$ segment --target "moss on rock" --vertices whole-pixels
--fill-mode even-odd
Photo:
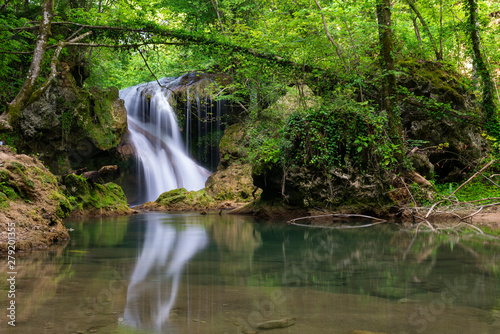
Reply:
[[[248,163],[248,153],[247,148],[245,145],[245,132],[242,124],[233,124],[226,129],[222,138],[219,144],[220,159],[220,163],[218,169],[223,169],[227,168],[230,164],[243,164]]]
[[[77,87],[67,65],[61,64],[60,69],[60,74],[55,82],[40,99],[32,103],[23,111],[14,135],[19,137],[16,143],[16,147],[25,152],[39,154],[40,159],[55,173],[63,174],[75,169],[86,167],[90,169],[107,164],[102,160],[111,159],[120,156],[116,150],[127,130],[127,116],[123,101],[119,97],[118,89],[114,87],[102,90],[95,88],[88,90]]]
[[[196,191],[187,191],[184,187],[166,192],[162,193],[156,201],[143,204],[138,208],[159,211],[189,211],[196,210],[200,211],[209,210],[217,209],[217,203],[204,189]]]
[[[252,201],[260,195],[261,190],[255,188],[252,178],[252,167],[249,161],[247,142],[245,138],[246,133],[243,124],[233,124],[226,129],[219,145],[220,155],[220,163],[217,171],[208,178],[205,189],[209,195],[219,202],[233,203],[233,207],[235,203],[246,203]]]
[[[64,183],[66,187],[65,191],[73,208],[71,216],[83,216],[81,215],[92,216],[94,215],[103,216],[127,214],[133,213],[128,206],[126,197],[121,187],[113,183],[99,184],[92,184],[79,175],[69,174],[64,179]]]
[[[16,154],[13,150],[6,146],[0,146],[0,252],[7,251],[7,228],[15,224],[16,241],[16,249],[25,250],[36,248],[45,248],[58,241],[70,238],[64,225],[63,220],[72,208],[69,201],[61,192],[54,177],[46,167],[36,158],[25,155]]]
[[[227,168],[218,171],[209,177],[206,183],[206,190],[208,194],[218,201],[232,201],[244,203],[254,200],[254,196],[259,196],[262,190],[256,190],[251,176],[252,172],[252,168],[250,164],[230,164]]]

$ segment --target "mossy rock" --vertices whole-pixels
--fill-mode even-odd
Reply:
[[[70,174],[65,177],[64,182],[66,189],[66,193],[73,208],[71,215],[74,216],[94,215],[103,216],[126,214],[132,213],[127,204],[127,199],[121,187],[113,183],[99,184],[91,184],[81,176]]]
[[[205,188],[208,194],[218,201],[232,201],[240,203],[246,203],[258,198],[261,192],[260,188],[256,190],[252,178],[252,168],[250,164],[230,164],[227,168],[219,170],[211,175],[207,180]]]
[[[55,84],[51,86],[41,98],[35,101],[22,111],[23,116],[20,120],[15,132],[19,138],[16,144],[18,149],[30,153],[38,154],[41,160],[55,173],[60,175],[68,173],[72,169],[87,167],[91,169],[106,164],[104,160],[116,159],[117,154],[116,150],[127,130],[127,115],[123,100],[119,99],[119,92],[117,88],[111,88],[103,90],[95,88],[88,90],[76,86],[68,68],[62,68]]]
[[[166,192],[162,193],[156,201],[143,204],[139,208],[158,211],[196,211],[211,210],[217,208],[217,203],[204,189],[196,191],[187,191],[184,187]]]
[[[234,124],[226,128],[219,144],[220,162],[219,169],[224,168],[232,164],[237,163],[242,164],[247,162],[248,158],[247,148],[244,143],[245,133],[244,129],[242,124]]]
[[[71,209],[70,201],[61,193],[53,174],[36,158],[21,154],[17,154],[11,149],[5,146],[0,146],[0,195],[0,230],[7,230],[7,224],[15,223],[16,231],[16,249],[25,250],[36,248],[45,248],[61,240],[65,240],[69,238],[68,232],[64,226],[63,221]],[[6,251],[8,243],[7,236],[0,233],[0,253]]]
[[[58,191],[54,191],[51,195],[51,198],[58,202],[57,203],[55,214],[60,218],[63,219],[69,216],[69,215],[73,208],[69,200],[62,194]]]
[[[90,92],[88,108],[80,117],[80,123],[89,135],[94,145],[99,149],[104,150],[108,150],[112,148],[117,147],[121,140],[122,136],[126,131],[127,127],[127,118],[126,111],[124,107],[123,101],[119,99],[119,92],[116,87],[112,87],[105,90],[99,90],[93,87]]]
[[[9,199],[7,195],[2,191],[0,191],[0,210],[2,209],[6,209],[10,208],[9,201]]]

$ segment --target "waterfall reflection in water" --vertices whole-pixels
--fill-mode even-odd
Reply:
[[[170,225],[164,225],[160,219],[156,219],[148,223],[142,251],[137,261],[131,277],[127,293],[127,301],[124,313],[124,323],[137,328],[154,328],[161,331],[166,326],[177,295],[184,267],[193,256],[208,245],[208,237],[204,228],[198,225],[183,226],[184,230],[177,230]],[[155,280],[156,290],[148,288],[147,280]]]

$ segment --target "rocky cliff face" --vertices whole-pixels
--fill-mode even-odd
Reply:
[[[120,155],[116,150],[127,130],[127,115],[123,103],[118,97],[118,91],[115,87],[106,90],[92,89],[88,91],[78,87],[68,64],[62,63],[59,66],[60,74],[57,80],[38,101],[36,101],[23,111],[23,116],[19,123],[19,133],[20,139],[17,144],[18,148],[25,152],[38,154],[40,158],[54,173],[61,174],[73,169],[84,167],[95,169],[107,164]]]
[[[322,130],[333,119],[349,119],[351,123],[356,121],[346,108],[334,112],[323,119],[310,119],[304,115],[291,133],[306,133],[299,137],[294,137],[288,142],[289,147],[303,155],[303,162],[278,164],[269,168],[254,169],[253,174],[254,185],[263,189],[262,199],[270,204],[284,203],[294,207],[311,208],[329,208],[338,211],[361,212],[371,212],[379,210],[391,210],[391,199],[387,197],[392,177],[380,167],[381,157],[376,158],[377,164],[370,163],[374,156],[363,156],[366,147],[356,147],[356,138],[367,138],[369,134],[358,134],[353,138],[349,136],[360,127],[356,126],[347,132],[338,127],[345,135],[335,131],[328,133]],[[466,177],[468,170],[484,156],[488,149],[488,144],[481,134],[481,128],[474,98],[460,76],[439,63],[416,61],[407,61],[400,64],[401,70],[398,79],[401,116],[408,147],[411,151],[411,161],[416,171],[429,178],[437,177],[441,182],[458,182]],[[311,164],[309,151],[314,149],[309,140],[315,139],[320,142],[330,142],[332,136],[342,138],[338,147],[339,158],[345,162],[334,168],[326,168],[320,164]],[[319,126],[314,131],[322,133],[319,137],[307,138],[307,130],[300,131],[301,127],[313,126],[315,121]],[[377,89],[373,88],[371,92],[364,92],[374,100],[378,100]],[[349,163],[346,159],[356,159],[359,163]],[[378,147],[373,147],[371,152],[376,152]],[[317,155],[320,161],[322,155]],[[409,178],[408,183],[414,182]]]

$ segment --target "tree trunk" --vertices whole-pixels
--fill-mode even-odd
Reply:
[[[424,46],[423,45],[423,44],[420,33],[418,26],[417,19],[416,17],[412,17],[412,20],[416,37],[419,43],[420,47]]]
[[[442,55],[439,51],[432,35],[429,28],[426,23],[423,17],[420,13],[418,9],[414,0],[405,0],[417,16],[421,23],[431,42],[436,58],[437,62],[442,60]]]
[[[21,111],[28,105],[32,95],[36,88],[36,84],[40,75],[41,70],[49,37],[51,34],[51,23],[54,13],[53,0],[44,0],[42,7],[42,13],[37,40],[36,43],[31,64],[26,78],[21,89],[13,101],[7,104],[7,110],[2,117],[3,118],[8,115],[10,124],[14,124],[20,116]]]
[[[343,51],[340,45],[337,43],[335,41],[331,35],[328,28],[324,14],[322,8],[319,3],[318,0],[314,0],[319,10],[321,15],[324,28],[327,36],[330,42],[334,47],[338,57],[341,59],[344,64],[344,68],[346,72],[350,71],[350,65],[349,68],[343,55]]]
[[[380,59],[383,78],[382,108],[386,110],[388,116],[389,128],[389,135],[395,144],[402,146],[402,126],[400,116],[397,110],[398,99],[396,89],[396,85],[395,66],[393,56],[393,46],[391,22],[391,0],[378,0],[376,7],[377,11],[378,26],[381,51]]]
[[[481,51],[481,45],[479,32],[478,9],[477,0],[467,0],[465,4],[469,16],[468,29],[470,33],[474,59],[474,66],[481,79],[482,89],[482,105],[486,129],[496,135],[500,134],[500,130],[498,126],[495,103],[494,102],[494,84],[492,78]]]

